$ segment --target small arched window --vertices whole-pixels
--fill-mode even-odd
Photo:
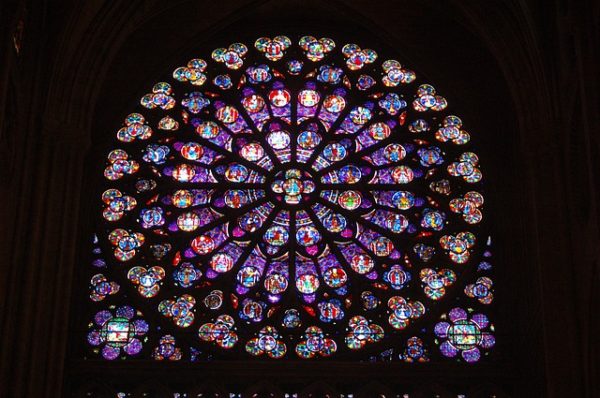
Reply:
[[[238,42],[176,68],[170,80],[154,84],[116,131],[114,147],[107,155],[103,193],[98,201],[98,223],[90,280],[89,356],[110,360],[136,358],[187,361],[235,358],[270,358],[274,360],[388,360],[408,362],[447,361],[478,362],[488,355],[495,343],[494,328],[487,314],[493,298],[488,234],[484,225],[484,200],[480,162],[470,143],[467,120],[462,121],[443,96],[401,61],[379,57],[375,50],[352,44],[339,44],[328,38],[276,36],[259,38],[252,47]]]

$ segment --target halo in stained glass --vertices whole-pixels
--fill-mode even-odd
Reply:
[[[353,44],[338,45],[329,38],[260,37],[252,46],[236,43],[218,48],[204,58],[196,58],[174,70],[171,81],[155,83],[116,132],[115,148],[108,154],[104,175],[106,180],[98,208],[103,221],[96,238],[90,298],[96,315],[88,339],[92,348],[108,342],[102,355],[109,360],[140,355],[159,360],[246,357],[311,360],[319,358],[377,359],[385,357],[407,362],[458,360],[471,363],[488,354],[495,340],[488,323],[487,309],[494,299],[489,240],[482,232],[485,206],[480,161],[470,145],[471,134],[463,129],[469,123],[447,112],[448,100],[431,85],[419,82],[414,71],[369,49]],[[115,304],[148,316],[144,323],[150,332],[143,342],[128,335],[136,328],[127,318],[112,314]],[[447,316],[437,308],[455,307]],[[129,343],[124,356],[119,349]]]

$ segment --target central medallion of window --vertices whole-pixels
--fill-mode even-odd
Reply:
[[[308,198],[308,195],[315,191],[315,185],[310,174],[293,168],[286,171],[282,171],[276,174],[275,179],[271,185],[272,191],[276,194],[276,199],[291,205],[295,205]]]

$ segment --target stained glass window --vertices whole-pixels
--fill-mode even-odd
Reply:
[[[481,162],[471,147],[468,122],[455,115],[444,96],[397,60],[381,58],[376,51],[353,44],[339,45],[329,38],[259,38],[251,47],[238,42],[176,68],[169,80],[154,84],[115,132],[114,146],[106,156],[103,192],[98,199],[98,224],[89,276],[90,322],[87,337],[89,356],[110,360],[134,358],[193,361],[230,358],[391,360],[408,362],[449,361],[476,362],[490,353],[496,341],[488,310],[493,299],[490,241],[483,221],[484,201]]]

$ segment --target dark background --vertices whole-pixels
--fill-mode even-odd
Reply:
[[[557,397],[598,397],[598,304],[600,243],[598,201],[600,190],[599,153],[600,149],[598,84],[600,68],[600,4],[596,1],[476,0],[288,1],[140,1],[4,1],[0,2],[0,259],[0,397],[56,397],[109,380],[130,381],[132,386],[153,385],[156,397],[185,383],[214,391],[228,391],[234,378],[242,391],[259,393],[296,390],[317,396],[352,392],[369,398],[378,393],[410,391],[411,396],[456,396],[456,391],[470,391],[470,396]],[[102,368],[89,367],[70,354],[79,341],[71,341],[77,303],[73,299],[81,280],[79,276],[96,205],[95,192],[106,151],[123,117],[153,83],[190,58],[236,41],[251,43],[260,36],[312,34],[376,49],[381,55],[392,54],[435,86],[468,124],[487,180],[487,212],[492,214],[495,258],[498,356],[494,362],[472,367],[334,363],[317,364],[250,364],[241,362],[170,366],[160,371],[142,364],[104,364]]]

